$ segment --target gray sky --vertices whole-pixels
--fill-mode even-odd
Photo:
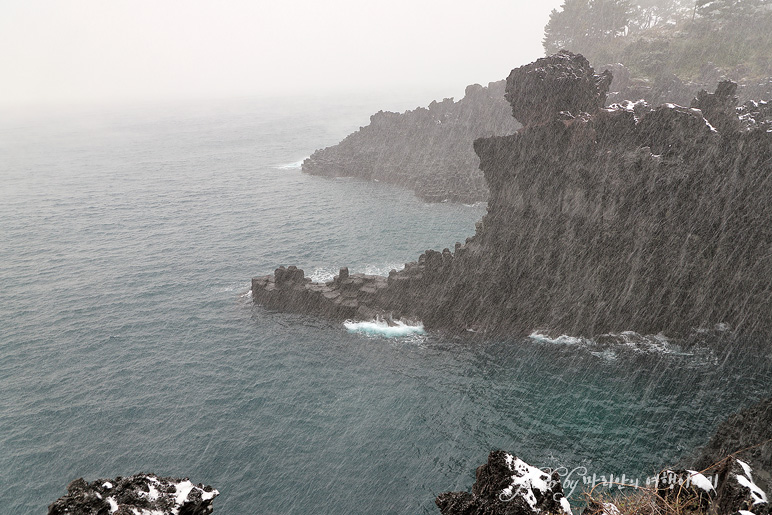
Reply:
[[[511,68],[542,56],[541,37],[551,9],[558,7],[562,0],[487,0],[459,3],[434,0],[390,0],[379,2],[360,0],[0,0],[0,106],[13,106],[133,101],[143,99],[294,95],[393,88],[447,89],[449,95],[463,93],[464,85],[503,79]]]

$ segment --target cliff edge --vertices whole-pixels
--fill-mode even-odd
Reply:
[[[487,200],[488,190],[479,166],[479,159],[472,149],[472,140],[481,137],[514,133],[521,125],[508,115],[507,103],[504,99],[504,81],[489,83],[487,87],[477,84],[467,86],[464,97],[456,103],[449,97],[440,102],[433,101],[427,108],[421,107],[402,113],[380,111],[370,117],[370,124],[349,135],[336,145],[315,151],[302,165],[303,172],[315,175],[356,177],[394,184],[411,189],[422,199],[435,202],[446,201],[472,203]]]

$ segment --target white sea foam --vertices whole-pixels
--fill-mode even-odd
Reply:
[[[561,335],[555,338],[553,338],[548,335],[542,333],[537,330],[530,334],[529,338],[536,340],[554,344],[573,345],[584,343],[588,343],[586,339],[579,337],[574,337],[566,335]]]
[[[396,264],[376,265],[369,264],[359,268],[350,268],[350,273],[364,273],[368,275],[374,275],[387,276],[392,269],[401,270],[404,266],[404,264]],[[330,281],[339,273],[339,268],[333,267],[317,267],[312,270],[308,276],[313,282],[320,282],[322,283]]]
[[[575,346],[591,349],[591,354],[607,361],[615,361],[618,357],[618,353],[622,350],[636,354],[664,354],[680,356],[693,356],[694,354],[683,351],[680,346],[671,342],[663,334],[651,335],[644,335],[631,331],[625,331],[618,333],[602,334],[592,339],[567,335],[564,334],[556,337],[551,336],[540,330],[536,330],[529,335],[530,339],[551,344]]]
[[[324,283],[332,280],[339,270],[334,267],[315,267],[308,276],[313,282]]]
[[[384,321],[373,321],[365,322],[345,321],[344,326],[351,332],[356,332],[375,336],[396,337],[400,337],[425,333],[423,324],[419,322],[415,325],[409,325],[399,321],[395,321],[390,325]]]
[[[615,361],[618,359],[618,355],[613,351],[609,349],[604,349],[606,350],[594,352],[590,352],[592,355],[609,362]]]
[[[301,169],[304,159],[298,161],[284,164],[280,165],[278,165],[274,168],[281,169]]]
[[[369,264],[365,266],[362,272],[369,275],[373,275],[388,276],[391,269],[400,270],[404,267],[404,264],[391,263],[393,264],[379,265],[371,265]]]

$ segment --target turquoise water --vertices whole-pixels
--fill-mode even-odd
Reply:
[[[318,279],[329,277],[339,267],[384,274],[427,249],[449,247],[471,234],[485,207],[420,203],[408,192],[381,184],[307,177],[296,164],[318,147],[334,144],[381,107],[375,101],[329,100],[292,103],[248,101],[215,104],[64,113],[2,119],[0,123],[0,402],[0,505],[7,514],[41,513],[77,476],[90,480],[145,471],[187,477],[220,489],[215,513],[438,513],[432,499],[445,490],[470,490],[476,468],[492,449],[503,448],[538,466],[586,467],[590,473],[645,477],[703,444],[722,417],[772,392],[772,356],[741,351],[742,343],[725,349],[680,351],[672,345],[635,344],[604,346],[593,342],[526,340],[473,342],[418,333],[392,339],[348,331],[343,325],[309,317],[268,312],[250,303],[249,278],[270,272],[278,265],[296,264]]]

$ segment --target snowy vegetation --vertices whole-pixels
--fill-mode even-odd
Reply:
[[[751,80],[772,75],[772,0],[640,0],[636,2],[625,0],[565,0],[560,10],[553,10],[545,30],[543,45],[548,55],[564,48],[585,55],[595,67],[622,61],[637,76],[654,78],[671,73],[684,80],[695,79],[706,63],[711,63],[723,72],[732,74],[734,78]]]

